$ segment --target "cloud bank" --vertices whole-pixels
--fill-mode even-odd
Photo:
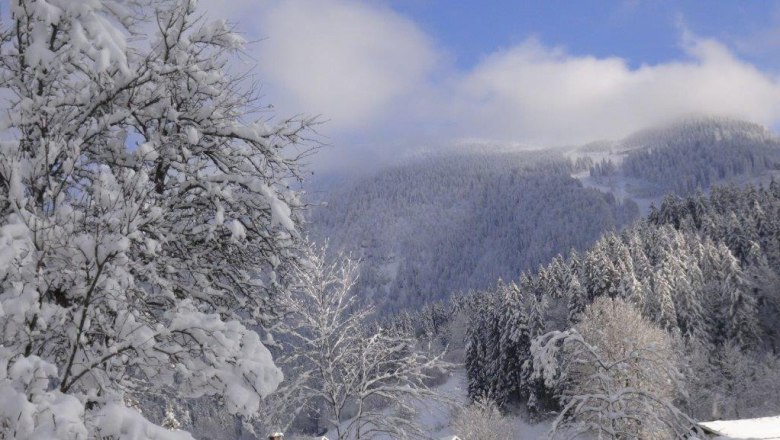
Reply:
[[[337,144],[352,144],[354,148],[368,148],[433,139],[483,138],[547,145],[577,144],[605,138],[618,138],[645,127],[690,114],[714,114],[746,119],[767,125],[780,122],[780,80],[741,59],[720,42],[680,32],[685,56],[678,60],[632,68],[624,59],[571,55],[562,48],[548,46],[531,38],[516,46],[497,50],[469,68],[458,68],[448,61],[453,58],[413,21],[377,3],[342,0],[289,0],[283,1],[207,0],[204,5],[211,15],[226,15],[251,37],[264,39],[250,47],[268,97],[281,113],[321,114],[327,122],[320,130]]]
[[[570,56],[560,49],[545,47],[532,40],[510,49],[492,54],[470,72],[465,73],[452,92],[461,99],[455,119],[470,121],[480,131],[494,134],[502,138],[511,138],[545,144],[578,143],[596,139],[621,137],[635,130],[691,114],[716,114],[743,118],[765,124],[772,124],[780,115],[780,83],[751,65],[739,60],[724,46],[715,41],[690,37],[685,44],[685,60],[630,69],[625,61],[618,58],[601,58]]]

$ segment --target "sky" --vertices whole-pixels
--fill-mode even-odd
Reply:
[[[338,167],[368,161],[378,162],[417,149],[443,148],[465,142],[495,142],[539,146],[570,146],[603,139],[618,139],[636,130],[694,115],[728,116],[760,123],[776,130],[780,125],[780,3],[765,1],[570,1],[318,0],[201,0],[201,6],[210,17],[226,17],[252,42],[242,61],[255,68],[266,99],[280,115],[318,115],[322,123],[316,130],[329,147],[316,156],[317,167]]]

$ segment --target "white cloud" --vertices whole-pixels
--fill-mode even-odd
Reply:
[[[393,104],[408,96],[421,86],[436,62],[437,54],[429,38],[410,21],[388,9],[362,2],[333,0],[286,0],[258,3],[254,14],[247,15],[248,8],[245,2],[232,6],[233,10],[255,18],[252,34],[265,39],[251,47],[252,52],[258,63],[258,69],[272,102],[279,102],[281,111],[322,115],[328,122],[326,131],[338,131],[356,128],[379,122]]]
[[[471,122],[470,134],[520,140],[545,144],[575,143],[604,138],[618,138],[638,129],[690,114],[715,114],[737,117],[768,124],[780,118],[780,83],[751,65],[739,60],[722,45],[714,41],[689,37],[684,46],[689,59],[630,69],[623,59],[570,56],[559,49],[547,48],[532,40],[511,49],[493,54],[457,81],[454,87],[459,100],[452,118]]]
[[[264,38],[250,47],[269,101],[283,114],[321,114],[328,122],[319,129],[339,147],[322,154],[354,153],[356,149],[368,150],[354,156],[371,157],[370,151],[398,149],[399,145],[433,139],[445,142],[461,137],[508,140],[547,145],[582,143],[597,139],[619,138],[635,130],[690,114],[713,114],[731,116],[770,125],[780,122],[780,81],[736,56],[725,45],[710,39],[698,38],[681,29],[682,59],[632,69],[624,59],[573,55],[560,48],[547,47],[532,38],[515,47],[496,51],[471,68],[461,71],[447,63],[448,56],[411,20],[374,2],[343,0],[205,0],[210,15],[228,15],[252,39]]]

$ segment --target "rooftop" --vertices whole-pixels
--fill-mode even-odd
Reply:
[[[726,420],[706,422],[699,423],[699,425],[706,433],[718,436],[717,438],[730,439],[758,439],[762,440],[771,439],[780,439],[780,416],[774,416],[752,419]]]

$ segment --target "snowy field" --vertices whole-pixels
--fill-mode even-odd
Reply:
[[[416,407],[417,411],[417,418],[421,425],[425,427],[427,436],[434,439],[450,439],[455,434],[450,426],[457,414],[458,408],[467,404],[466,374],[464,370],[459,369],[452,373],[448,380],[437,388],[441,395],[446,397],[451,403],[431,401],[420,402]],[[516,418],[518,429],[518,439],[530,440],[543,438],[550,426],[547,422],[533,425],[525,422],[519,418]],[[334,429],[324,435],[329,439],[333,440],[338,438]],[[395,440],[389,436],[378,436],[371,440]]]

